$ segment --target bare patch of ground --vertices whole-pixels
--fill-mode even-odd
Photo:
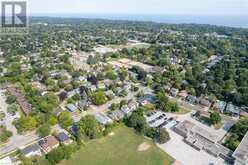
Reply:
[[[137,150],[140,151],[145,151],[149,149],[150,148],[150,144],[146,143],[148,142],[144,142],[139,145]]]
[[[114,136],[115,134],[116,133],[112,132],[107,135],[111,136]]]

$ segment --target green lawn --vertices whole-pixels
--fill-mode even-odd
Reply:
[[[143,138],[142,136],[135,134],[133,130],[124,126],[120,126],[114,130],[114,135],[95,140],[90,142],[84,147],[79,151],[74,154],[70,160],[63,161],[60,165],[167,165],[172,164],[173,160],[172,158],[161,150],[152,142]],[[138,151],[137,148],[141,143],[145,142],[150,145],[150,148],[145,151]]]

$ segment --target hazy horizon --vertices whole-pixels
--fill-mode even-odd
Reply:
[[[31,15],[31,16],[36,17],[49,17],[70,18],[75,18],[102,19],[119,20],[140,21],[149,21],[161,23],[176,24],[207,24],[220,26],[239,27],[244,28],[248,28],[248,16],[239,16],[235,15],[223,16],[217,15],[219,16],[195,15],[166,15],[144,14],[119,14],[115,13],[111,14],[98,13],[92,14],[94,13],[56,13],[58,14],[52,13],[53,14],[49,13],[37,14],[39,13]]]

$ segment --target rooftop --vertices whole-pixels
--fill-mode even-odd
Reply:
[[[63,132],[61,132],[56,136],[59,141],[62,142],[67,141],[69,138],[67,134]]]
[[[36,152],[36,151],[40,150],[40,149],[39,145],[35,143],[35,144],[30,145],[25,148],[21,151],[24,155],[26,155],[32,152]]]

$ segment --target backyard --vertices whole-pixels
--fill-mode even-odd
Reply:
[[[136,134],[135,134],[133,130],[124,126],[119,126],[121,127],[116,128],[113,133],[112,133],[106,137],[100,139],[94,140],[88,143],[79,151],[74,154],[70,160],[62,161],[61,165],[73,164],[74,165],[117,165],[115,164],[122,165],[168,165],[173,163],[173,159],[168,155],[157,147],[154,143]]]

